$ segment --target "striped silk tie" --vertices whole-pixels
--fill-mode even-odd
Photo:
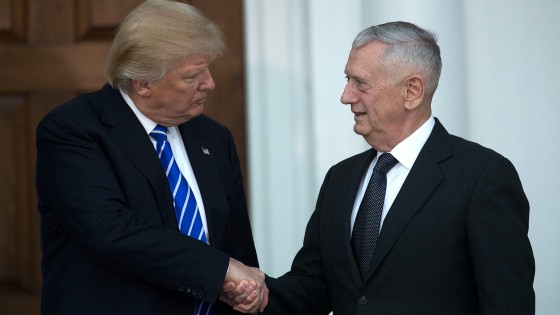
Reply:
[[[175,160],[169,143],[167,140],[167,128],[158,124],[150,134],[156,141],[156,151],[166,173],[174,201],[175,213],[179,227],[180,232],[194,238],[207,243],[207,238],[204,231],[203,224],[197,203],[194,195],[186,180],[181,173]],[[200,300],[196,300],[196,315],[216,315],[215,307],[212,303]]]

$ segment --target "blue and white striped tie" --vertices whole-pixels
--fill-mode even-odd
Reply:
[[[190,187],[180,171],[172,153],[171,147],[167,139],[167,128],[158,124],[150,134],[156,141],[156,151],[166,173],[174,201],[175,213],[181,234],[182,233],[207,243],[207,238],[204,231],[203,224],[197,203],[194,195]],[[212,315],[216,314],[214,304],[200,300],[196,300],[196,315]]]

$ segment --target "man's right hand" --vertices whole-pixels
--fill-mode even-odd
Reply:
[[[245,266],[244,264],[230,257],[230,262],[228,271],[224,280],[223,290],[220,295],[220,299],[232,306],[234,310],[245,313],[254,313],[258,311],[263,311],[268,303],[268,289],[264,281],[265,277],[264,273],[257,268]]]

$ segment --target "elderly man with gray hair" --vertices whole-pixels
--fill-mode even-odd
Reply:
[[[529,205],[516,170],[509,160],[490,149],[449,134],[437,118],[432,115],[431,103],[438,84],[442,65],[439,46],[433,33],[408,22],[392,22],[367,28],[358,34],[352,46],[345,70],[347,81],[341,99],[354,117],[354,132],[362,136],[372,148],[332,166],[326,175],[318,197],[315,210],[307,226],[303,246],[295,257],[290,271],[277,279],[267,278],[266,282],[270,290],[270,300],[264,314],[319,315],[333,311],[335,315],[363,314],[372,315],[473,315],[478,314],[529,315],[535,313],[535,298],[533,288],[534,260],[528,236]]]

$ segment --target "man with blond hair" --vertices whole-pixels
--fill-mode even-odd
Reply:
[[[42,314],[118,315],[164,314],[235,314],[235,310],[218,299],[224,281],[236,282],[243,289],[237,298],[252,300],[240,309],[253,312],[266,306],[267,292],[263,273],[257,269],[258,262],[251,231],[239,161],[231,133],[227,128],[203,114],[204,99],[215,85],[209,69],[210,63],[223,52],[224,44],[219,29],[192,6],[177,1],[148,0],[132,11],[122,23],[115,37],[106,65],[107,84],[99,91],[78,96],[48,113],[37,128],[37,188],[41,221],[43,290]]]

